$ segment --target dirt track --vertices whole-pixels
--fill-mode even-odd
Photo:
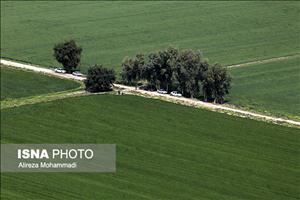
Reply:
[[[297,54],[293,55],[286,56],[271,58],[262,60],[254,61],[245,63],[230,65],[226,67],[228,68],[233,68],[249,66],[250,65],[261,64],[273,62],[284,60],[285,60],[298,57],[300,56],[300,54]]]
[[[64,78],[71,79],[75,80],[82,81],[86,78],[82,77],[80,77],[74,76],[70,74],[62,74],[54,72],[55,71],[51,69],[43,68],[41,67],[28,64],[18,63],[19,62],[10,61],[2,59],[1,60],[1,64],[14,67],[19,68],[25,69],[37,72],[42,73],[59,77]]]
[[[186,105],[190,106],[203,108],[220,112],[224,112],[230,114],[238,116],[250,118],[266,121],[273,122],[273,123],[294,125],[295,126],[300,127],[300,122],[292,120],[285,119],[272,116],[269,116],[252,112],[239,109],[235,108],[229,107],[229,105],[222,105],[204,102],[200,100],[181,97],[175,97],[173,96],[160,94],[156,92],[152,92],[143,90],[137,90],[133,87],[123,85],[119,84],[114,84],[115,87],[123,90],[128,93],[145,96],[147,97],[159,99],[167,101]],[[86,77],[78,77],[68,74],[63,74],[55,73],[53,70],[27,64],[24,64],[12,61],[5,60],[1,59],[1,64],[9,66],[31,70],[37,72],[46,74],[74,80],[83,81]]]

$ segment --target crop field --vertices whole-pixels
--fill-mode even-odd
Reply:
[[[57,1],[53,2],[7,1],[1,1],[1,56],[47,66],[57,66],[58,64],[54,61],[52,49],[55,43],[72,38],[76,40],[83,48],[83,55],[81,69],[84,73],[91,64],[102,64],[120,71],[120,63],[125,56],[130,56],[140,52],[145,53],[167,47],[170,45],[182,48],[200,49],[211,62],[218,62],[225,65],[267,58],[299,53],[299,33],[300,23],[295,19],[299,19],[299,1],[290,2],[286,1],[278,2],[237,2],[161,2],[157,1],[141,2],[89,2],[83,1],[67,2]]]
[[[47,76],[42,75],[32,72],[21,70],[1,66],[1,100],[11,98],[15,98],[26,97],[56,92],[73,89],[79,87],[80,83],[68,80]]]
[[[296,57],[291,59],[256,65],[237,68],[233,68],[230,70],[233,80],[232,90],[229,99],[229,103],[245,107],[256,110],[265,111],[273,114],[280,115],[289,116],[293,118],[300,118],[300,57]]]
[[[1,144],[9,143],[42,144],[68,143],[117,144],[116,173],[1,173],[1,199],[13,200],[17,199],[40,200],[60,199],[147,200],[167,199],[178,200],[192,199],[241,200],[294,200],[300,197],[300,174],[299,165],[300,145],[299,128],[293,128],[166,102],[132,95],[118,95],[114,92],[94,95],[78,90],[80,83],[8,67],[1,65]],[[299,21],[300,5],[298,1],[267,1],[263,2],[251,1],[171,1],[119,1],[113,2],[101,1],[1,1],[1,58],[27,62],[46,67],[59,67],[53,56],[54,44],[73,38],[83,49],[80,71],[85,73],[92,64],[100,64],[116,70],[118,78],[121,70],[121,62],[124,57],[141,53],[145,54],[171,46],[181,49],[200,49],[211,64],[217,62],[225,66],[277,57],[281,57],[300,54],[300,25]],[[294,56],[287,59],[229,69],[232,79],[232,89],[226,98],[228,104],[243,108],[300,121],[300,56]],[[60,92],[59,95],[49,96],[55,92]],[[36,98],[39,94],[43,98]]]
[[[117,143],[117,172],[104,174],[94,173],[2,173],[1,184],[1,198],[6,199],[144,199],[244,199],[266,199],[279,200],[297,199],[299,195],[299,129],[280,126],[203,110],[129,95],[120,96],[114,95],[95,95],[91,96],[71,98],[57,101],[2,110],[1,119],[2,143]]]

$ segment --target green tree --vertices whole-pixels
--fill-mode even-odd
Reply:
[[[168,49],[161,51],[150,53],[148,57],[148,61],[146,65],[144,66],[143,70],[143,74],[142,78],[146,79],[149,83],[152,86],[158,89],[158,88],[162,89],[162,88],[168,91],[169,87],[172,83],[172,79],[175,65],[178,54],[178,50],[175,48],[169,47]]]
[[[215,66],[210,67],[206,73],[202,84],[203,84],[203,88],[204,96],[205,101],[214,101],[214,103],[223,103],[225,98],[225,95],[229,93],[230,86],[231,82],[231,77],[227,71],[227,69],[218,64],[213,65]]]
[[[160,70],[158,70],[158,78],[160,85],[160,87],[162,87],[167,91],[169,92],[169,88],[171,84],[172,85],[173,78],[173,74],[175,70],[177,57],[178,57],[179,53],[178,49],[171,47],[169,47],[169,48],[163,51],[158,52],[159,57],[158,61],[159,61]]]
[[[90,92],[99,92],[110,91],[112,88],[113,84],[115,80],[116,79],[114,70],[112,69],[105,68],[101,65],[95,65],[88,70],[87,77],[85,81],[86,90]]]
[[[54,51],[54,56],[58,62],[62,64],[64,69],[68,72],[66,73],[72,73],[76,68],[79,64],[81,59],[82,48],[78,46],[77,45],[74,40],[70,40],[62,43],[56,44],[53,49]]]
[[[142,54],[137,54],[134,58],[125,57],[122,63],[122,69],[121,76],[124,83],[127,84],[131,85],[134,84],[137,90],[137,83],[140,79],[141,77],[142,69],[145,63],[144,55]]]
[[[198,51],[187,50],[180,52],[176,62],[176,72],[175,76],[177,81],[178,81],[179,89],[182,93],[184,96],[193,98],[194,96],[199,94],[200,90],[200,86],[199,85],[200,83],[203,79],[204,74],[208,67],[208,63],[203,61],[202,60],[202,56],[200,52]]]
[[[148,81],[148,88],[149,86],[151,90],[153,90],[157,88],[158,82],[157,72],[155,67],[152,63],[148,62],[150,63],[146,63],[142,68],[141,78]]]

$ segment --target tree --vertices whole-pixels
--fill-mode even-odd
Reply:
[[[62,64],[67,73],[72,73],[76,68],[79,64],[81,59],[82,48],[78,46],[77,45],[74,40],[70,40],[62,43],[56,44],[53,49],[54,51],[54,56],[58,62]]]
[[[152,52],[154,53],[150,53],[148,57],[148,62],[145,69],[149,71],[146,71],[150,77],[150,79],[147,79],[153,87],[154,85],[156,89],[157,89],[161,87],[162,78],[161,75],[163,69],[162,68],[162,62],[163,62],[159,52]]]
[[[125,57],[122,63],[122,70],[121,75],[122,79],[125,83],[130,85],[134,84],[137,90],[137,83],[139,79],[140,81],[142,69],[145,63],[144,55],[140,54],[137,54],[134,58]]]
[[[207,62],[202,61],[202,56],[200,52],[198,51],[186,50],[181,52],[180,53],[176,62],[176,73],[175,75],[179,85],[179,88],[184,96],[193,98],[195,95],[199,94],[200,90],[199,84],[203,79],[203,75],[206,70],[207,70],[208,66]]]
[[[148,57],[148,61],[146,65],[144,65],[142,72],[142,78],[146,79],[152,87],[163,89],[167,91],[169,90],[169,86],[172,84],[172,80],[175,64],[176,59],[178,55],[178,50],[175,48],[169,47],[169,48],[163,51],[153,52],[155,53],[150,53]]]
[[[148,81],[148,86],[146,87],[148,87],[152,90],[156,89],[158,80],[157,79],[157,75],[156,70],[153,64],[148,63],[146,64],[142,67],[141,78]]]
[[[158,78],[160,85],[160,87],[162,87],[167,91],[169,92],[169,86],[172,85],[173,72],[175,71],[176,61],[179,54],[179,53],[178,49],[171,47],[169,47],[169,48],[163,51],[159,51],[158,53],[159,57],[159,62],[160,70],[158,70]]]
[[[215,66],[210,67],[206,73],[204,78],[203,81],[203,87],[204,97],[206,101],[210,101],[213,100],[215,104],[216,103],[223,103],[225,98],[225,95],[229,93],[231,78],[226,69],[220,65],[218,64],[213,65]]]
[[[115,73],[113,69],[104,68],[102,65],[95,65],[88,70],[87,77],[85,81],[86,90],[90,92],[99,92],[110,91],[116,78],[115,75]]]

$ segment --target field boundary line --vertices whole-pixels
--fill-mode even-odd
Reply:
[[[33,96],[27,97],[10,99],[6,99],[1,101],[1,110],[9,108],[17,107],[25,105],[37,104],[38,103],[53,101],[55,100],[62,99],[79,96],[89,95],[90,94],[85,91],[81,90],[82,91],[70,91],[58,92],[40,95]]]
[[[295,127],[300,128],[300,122],[288,119],[281,118],[273,116],[261,114],[244,110],[223,105],[205,102],[195,99],[186,98],[182,97],[176,97],[168,95],[165,95],[154,92],[137,89],[136,91],[135,87],[118,84],[114,84],[115,88],[124,90],[124,92],[129,93],[134,95],[138,95],[150,98],[158,99],[170,102],[175,103],[181,104],[194,107],[201,108],[237,116],[245,118],[249,118],[258,120],[263,121],[271,122],[277,124],[281,124],[290,125]],[[15,67],[20,68],[28,69],[36,72],[48,74],[64,78],[82,81],[84,81],[86,77],[77,77],[70,74],[62,74],[56,73],[52,70],[39,67],[35,65],[29,65],[1,59],[1,64]]]
[[[228,65],[227,67],[228,69],[232,68],[236,68],[249,66],[251,65],[262,64],[274,62],[285,60],[291,59],[294,58],[300,57],[300,54],[293,54],[295,55],[290,55],[278,57],[276,57],[265,59],[252,61],[238,64]]]

